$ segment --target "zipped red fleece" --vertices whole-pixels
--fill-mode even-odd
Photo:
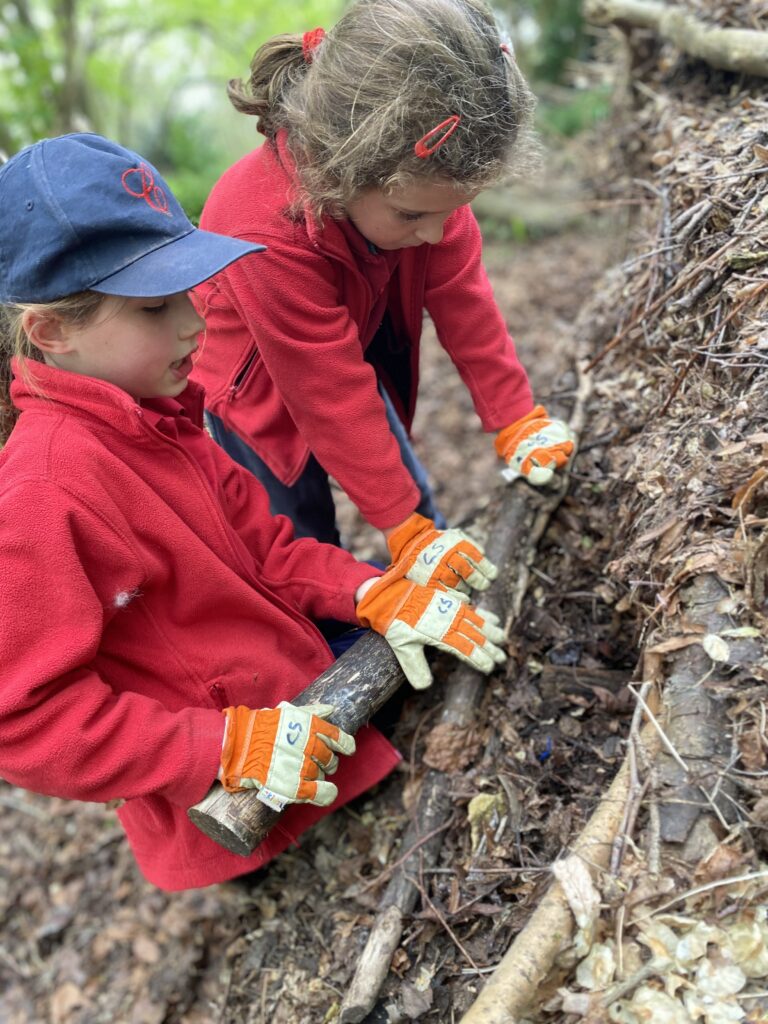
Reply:
[[[418,383],[419,344],[425,308],[433,320],[439,338],[467,386],[485,431],[497,431],[529,412],[533,406],[530,387],[481,262],[481,235],[470,207],[461,207],[448,218],[441,243],[398,250],[398,259],[389,261],[389,283],[380,283],[380,265],[388,254],[370,254],[351,243],[348,223],[326,219],[321,229],[311,218],[295,219],[286,214],[294,192],[295,168],[282,134],[277,145],[265,144],[233,165],[216,184],[201,215],[201,228],[266,244],[268,252],[243,258],[197,289],[207,324],[205,344],[193,376],[206,387],[207,407],[250,446],[286,486],[296,482],[311,451],[372,524],[383,529],[399,524],[415,510],[420,497],[389,428],[373,368],[363,356],[379,325],[382,288],[386,288],[386,307],[398,338],[407,340],[403,358],[410,361],[410,396],[403,414],[408,427],[413,419]]]
[[[357,624],[353,596],[360,583],[378,572],[339,549],[308,539],[294,541],[288,519],[270,516],[265,491],[201,431],[202,391],[191,384],[181,397],[139,404],[110,383],[32,363],[32,386],[17,369],[11,396],[22,413],[0,458],[0,541],[4,565],[0,578],[0,775],[10,783],[45,794],[85,801],[125,800],[119,814],[141,870],[153,884],[172,890],[216,883],[265,864],[328,809],[294,805],[250,858],[232,855],[197,830],[187,818],[187,808],[204,796],[217,775],[224,723],[221,709],[231,704],[266,708],[293,697],[334,660],[311,618],[335,618]],[[340,760],[337,807],[383,778],[400,759],[393,747],[371,727],[357,734],[357,754]]]

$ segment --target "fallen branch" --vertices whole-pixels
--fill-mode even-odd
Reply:
[[[718,69],[768,78],[768,32],[747,29],[721,28],[709,25],[685,10],[652,0],[585,0],[584,11],[586,19],[597,25],[615,24],[649,29],[691,56],[702,60]]]
[[[418,848],[403,861],[389,883],[380,903],[380,909],[352,981],[343,1001],[339,1018],[340,1024],[356,1024],[364,1019],[374,1005],[389,969],[392,956],[401,939],[405,917],[414,909],[419,892],[411,877],[435,863],[444,837],[436,827],[451,811],[450,775],[431,767],[423,778],[419,799],[403,841],[404,849]],[[518,559],[528,562],[552,512],[562,498],[562,491],[545,496],[533,491],[525,484],[516,484],[505,491],[495,524],[491,529],[486,551],[490,559],[502,567]],[[446,698],[438,724],[468,729],[474,720],[475,710],[485,686],[484,678],[469,667],[460,664],[452,671],[446,686]],[[521,563],[513,579],[501,577],[477,602],[478,606],[502,616],[512,607],[505,596],[511,591],[519,599],[526,590],[519,578],[528,574],[527,565]],[[421,842],[425,833],[436,832],[428,842]]]
[[[554,882],[524,928],[518,935],[476,1000],[461,1019],[460,1024],[517,1024],[521,1016],[534,1001],[537,989],[550,972],[556,957],[570,942],[573,935],[575,922],[562,885]],[[624,817],[625,808],[630,795],[630,762],[627,758],[581,834],[570,848],[570,853],[582,858],[593,878],[608,865],[613,842]],[[648,723],[640,733],[640,740],[651,760],[660,745],[658,732]]]
[[[717,844],[712,826],[700,828],[701,839],[697,841],[694,832],[703,815],[724,826],[733,819],[735,786],[720,778],[731,751],[730,729],[724,703],[715,699],[703,683],[718,667],[705,648],[717,655],[716,643],[724,662],[747,664],[760,658],[760,647],[749,638],[724,639],[718,635],[734,626],[731,618],[720,609],[729,595],[728,587],[713,573],[697,576],[681,593],[686,630],[702,626],[701,643],[694,643],[670,654],[663,696],[665,743],[673,747],[659,755],[660,838],[665,843],[681,844],[683,860],[696,862],[712,850],[700,847],[701,842]]]
[[[451,810],[450,775],[431,767],[424,776],[418,802],[403,841],[403,848],[416,851],[403,859],[384,892],[378,913],[356,971],[342,1003],[339,1024],[359,1024],[373,1007],[389,970],[392,956],[400,942],[405,918],[414,908],[420,892],[412,877],[436,862],[444,838],[438,824],[447,818]],[[567,475],[556,492],[537,492],[520,482],[502,492],[501,504],[489,529],[486,551],[492,562],[506,569],[492,587],[480,597],[477,605],[506,619],[508,627],[519,614],[537,544],[567,488]],[[445,703],[438,724],[467,730],[471,725],[486,682],[471,668],[460,664],[452,672],[447,683]],[[591,380],[582,374],[570,425],[577,438],[583,427],[585,402],[591,387]],[[431,831],[435,833],[426,843],[422,837]]]
[[[330,720],[349,733],[355,734],[396,691],[405,679],[391,648],[381,636],[372,632],[366,634],[292,701],[296,704],[326,703],[334,705],[335,710]],[[247,857],[256,848],[281,816],[258,800],[253,790],[229,794],[217,782],[202,801],[188,809],[188,816],[200,830],[231,852]]]

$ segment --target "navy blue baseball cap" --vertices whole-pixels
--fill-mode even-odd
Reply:
[[[16,154],[0,170],[0,302],[47,302],[86,290],[127,297],[154,297],[186,291],[246,254],[262,251],[264,246],[194,228],[158,171],[138,154],[94,133],[75,133],[40,141]]]

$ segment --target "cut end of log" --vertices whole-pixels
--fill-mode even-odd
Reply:
[[[249,856],[255,847],[235,833],[229,824],[219,821],[209,813],[196,807],[191,807],[187,813],[189,818],[200,831],[228,851],[243,857]]]

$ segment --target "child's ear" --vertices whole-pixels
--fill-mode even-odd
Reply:
[[[26,309],[22,315],[22,327],[32,344],[45,354],[52,355],[61,355],[71,351],[71,345],[63,324],[59,318],[44,314],[32,309]]]

